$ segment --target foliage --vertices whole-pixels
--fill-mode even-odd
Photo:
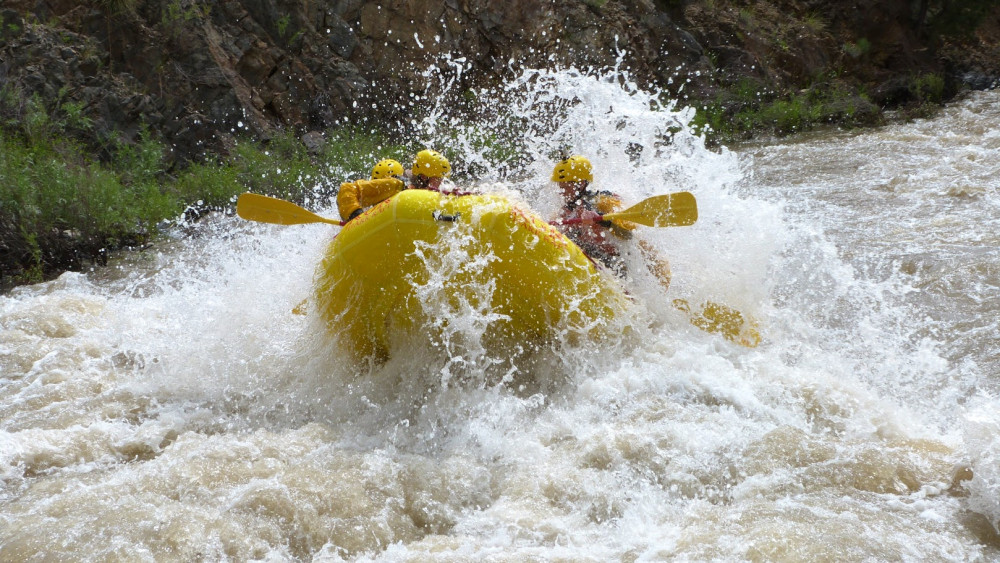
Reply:
[[[137,0],[94,0],[93,3],[98,7],[107,11],[112,15],[119,15],[127,13],[134,13],[138,5],[139,1]]]
[[[814,33],[818,33],[826,30],[828,25],[826,20],[823,15],[817,12],[810,12],[804,17],[803,22],[807,29]]]
[[[843,49],[846,54],[852,58],[857,59],[869,53],[871,49],[871,42],[866,38],[861,38],[856,42],[849,42],[844,45]]]
[[[1000,0],[919,0],[918,5],[917,26],[925,26],[935,36],[964,36],[969,35],[979,26],[990,11],[1000,6]]]
[[[20,240],[5,240],[4,245],[13,256],[3,256],[4,268],[19,266],[27,277],[24,281],[33,281],[54,262],[78,262],[83,258],[93,258],[105,248],[142,242],[153,230],[156,222],[175,211],[174,202],[162,194],[154,182],[141,181],[124,184],[114,172],[86,157],[80,147],[67,138],[55,138],[26,142],[21,138],[0,131],[0,175],[5,181],[0,184],[0,210],[12,224],[6,226]],[[13,234],[4,232],[5,239]]]
[[[919,102],[924,103],[928,103],[939,104],[943,102],[945,90],[945,80],[941,75],[934,73],[923,73],[916,76],[910,84],[910,91]]]
[[[279,36],[283,38],[286,34],[290,19],[289,15],[285,14],[277,20],[276,24],[278,30]]]
[[[183,2],[180,0],[172,0],[164,6],[161,14],[160,27],[170,36],[176,38],[179,34],[184,25],[197,20],[207,18],[210,13],[211,9],[209,5],[202,5],[197,2]]]
[[[84,113],[85,105],[83,102],[67,102],[62,104],[61,108],[65,118],[64,124],[67,129],[72,129],[80,131],[85,131],[91,129],[93,125],[93,120]]]
[[[407,158],[412,158],[415,147],[402,144],[389,142],[390,135],[376,129],[368,129],[357,126],[348,126],[328,132],[328,138],[321,157],[326,165],[326,172],[333,177],[354,178],[368,175],[372,167],[376,162],[385,158],[395,159],[408,166]]]
[[[114,138],[109,142],[110,160],[100,163],[81,145],[72,140],[72,129],[92,127],[72,101],[48,112],[38,96],[21,100],[15,91],[0,89],[0,179],[0,269],[6,277],[0,284],[36,282],[67,268],[77,268],[87,261],[102,261],[111,249],[145,244],[155,237],[160,226],[213,211],[232,212],[236,196],[248,190],[305,203],[331,198],[342,180],[369,175],[372,166],[382,158],[393,157],[403,161],[413,148],[387,142],[388,135],[377,130],[348,127],[328,132],[322,150],[311,153],[292,133],[281,134],[264,143],[239,139],[228,155],[173,171],[168,170],[165,146],[144,129],[133,143]]]
[[[874,117],[871,112],[862,111],[863,106],[871,107],[864,95],[858,95],[836,87],[830,87],[822,83],[810,89],[777,97],[761,88],[755,82],[745,79],[719,94],[714,101],[696,109],[696,115],[692,124],[698,132],[705,134],[712,142],[727,142],[748,138],[754,134],[767,133],[781,135],[808,130],[822,124],[835,122],[849,126],[853,124],[868,123]]]

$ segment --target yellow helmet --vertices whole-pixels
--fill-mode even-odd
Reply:
[[[448,160],[441,154],[434,150],[426,149],[417,153],[412,168],[413,175],[421,175],[432,178],[445,176],[449,174],[451,170],[451,166]]]
[[[551,180],[557,182],[575,182],[582,181],[593,182],[593,169],[590,161],[585,157],[578,155],[574,155],[558,163],[554,168]]]
[[[402,164],[395,160],[391,159],[384,159],[375,165],[372,170],[371,179],[375,180],[395,176],[401,176],[405,173]]]

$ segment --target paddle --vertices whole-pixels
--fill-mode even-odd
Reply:
[[[623,211],[601,215],[601,220],[625,220],[653,227],[678,226],[688,226],[694,224],[698,217],[696,201],[691,192],[678,192],[649,198]],[[737,310],[724,304],[709,301],[703,304],[699,312],[692,311],[688,301],[676,298],[673,303],[676,308],[686,313],[691,323],[704,331],[720,335],[734,343],[751,348],[756,347],[761,341],[757,323]],[[584,222],[580,219],[563,220],[563,224],[574,224]]]
[[[622,212],[603,215],[608,219],[625,219],[649,226],[681,226],[693,224],[698,217],[694,196],[686,192],[651,197]],[[707,302],[699,313],[692,312],[687,302],[676,298],[673,303],[679,309],[687,313],[691,323],[705,331],[719,334],[730,341],[749,347],[756,347],[761,338],[755,323],[749,321],[738,311],[722,304]],[[248,220],[276,224],[291,225],[321,222],[341,226],[342,222],[322,217],[288,201],[251,193],[244,193],[237,200],[237,215]],[[295,312],[301,314],[298,306]]]
[[[683,299],[674,299],[673,303],[676,308],[687,314],[691,324],[707,332],[718,334],[730,341],[749,348],[754,348],[759,344],[762,338],[756,322],[750,319],[737,310],[722,304],[709,301],[704,303],[701,311],[696,313],[692,311],[688,302]]]
[[[276,224],[287,225],[314,223],[318,222],[341,226],[343,222],[322,217],[295,204],[284,200],[252,193],[245,193],[239,196],[237,203],[237,213],[241,218],[253,221]]]
[[[679,192],[651,197],[623,211],[602,215],[602,220],[625,220],[652,227],[675,226],[689,226],[696,222],[698,214],[695,198],[690,192]],[[244,219],[274,224],[291,225],[321,222],[336,225],[343,225],[342,222],[322,217],[295,204],[284,200],[246,192],[237,199],[237,214]],[[580,220],[569,219],[564,224],[580,223]]]
[[[629,208],[619,212],[608,213],[601,216],[601,220],[628,221],[652,227],[689,226],[697,222],[698,214],[696,200],[691,192],[677,192],[650,197]],[[572,224],[581,223],[582,219],[566,219],[562,224]]]

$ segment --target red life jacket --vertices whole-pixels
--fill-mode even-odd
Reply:
[[[610,221],[603,221],[595,223],[581,223],[569,225],[559,225],[560,230],[592,259],[604,265],[620,276],[626,275],[626,268],[617,242],[624,238],[612,230]],[[598,198],[604,197],[619,198],[609,192],[584,192],[579,195],[578,199],[569,203],[561,209],[557,223],[582,217],[584,211],[601,212],[596,206]]]

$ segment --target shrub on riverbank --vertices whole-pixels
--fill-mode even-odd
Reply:
[[[49,271],[79,266],[82,260],[99,258],[110,248],[143,243],[154,229],[156,222],[174,212],[174,202],[146,177],[123,183],[120,174],[85,157],[79,147],[66,138],[29,143],[0,131],[0,218],[0,266],[13,283],[40,281]]]
[[[717,95],[714,100],[699,107],[693,124],[701,130],[714,142],[724,143],[746,139],[763,134],[785,135],[812,129],[818,126],[834,124],[846,127],[874,125],[882,119],[881,111],[864,95],[852,93],[826,84],[820,84],[807,90],[782,96],[776,96],[758,84],[745,80]]]
[[[757,81],[745,79],[719,92],[714,99],[695,106],[697,113],[693,124],[714,144],[723,144],[763,135],[781,136],[809,130],[824,125],[835,125],[846,128],[877,125],[885,122],[885,115],[864,92],[854,92],[840,84],[836,77],[820,77],[812,87],[797,92],[778,95]],[[943,76],[933,73],[919,73],[899,82],[895,102],[901,118],[927,117],[942,106],[947,97],[947,86]]]
[[[147,245],[162,229],[216,210],[231,214],[237,194],[248,191],[314,204],[332,195],[343,178],[365,175],[375,160],[385,156],[401,158],[406,148],[387,145],[379,132],[344,129],[329,132],[321,145],[310,150],[290,133],[262,143],[238,140],[227,155],[177,170],[166,170],[166,147],[144,132],[135,143],[108,142],[106,161],[97,160],[92,147],[84,147],[71,139],[72,128],[88,125],[70,120],[66,112],[50,114],[35,100],[22,104],[22,112],[13,119],[9,110],[0,134],[0,289],[23,283],[34,283],[88,263],[104,263],[110,250]]]

